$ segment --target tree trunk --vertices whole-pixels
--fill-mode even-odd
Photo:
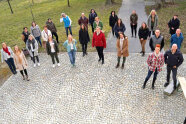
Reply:
[[[68,4],[68,7],[70,7],[70,3],[69,0],[67,0]]]
[[[10,3],[9,0],[6,1],[8,2],[12,15],[13,13],[13,11]]]
[[[110,5],[113,4],[113,0],[106,0],[106,5]]]
[[[34,5],[34,0],[32,0],[32,4]]]

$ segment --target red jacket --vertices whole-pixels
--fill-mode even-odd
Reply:
[[[100,32],[100,34],[98,36],[96,32],[94,32],[92,40],[92,47],[94,47],[95,45],[95,47],[99,46],[100,48],[100,46],[106,48],[106,41],[105,36],[103,32]]]

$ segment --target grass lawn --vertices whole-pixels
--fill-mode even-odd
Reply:
[[[170,39],[169,28],[167,27],[167,23],[168,23],[171,18],[172,20],[173,15],[176,14],[177,14],[180,21],[180,28],[182,32],[184,37],[185,37],[184,42],[183,40],[181,51],[186,54],[186,1],[183,0],[183,1],[176,2],[175,5],[173,5],[167,4],[166,7],[162,8],[157,10],[158,18],[159,18],[158,27],[160,30],[165,39],[165,50],[169,49],[170,45]],[[150,11],[155,8],[153,7],[155,6],[146,6],[146,11],[148,16],[150,12]]]
[[[66,51],[62,45],[63,42],[67,39],[63,22],[62,25],[59,21],[60,16],[62,12],[64,12],[71,18],[72,22],[72,31],[74,38],[78,40],[78,36],[79,28],[80,28],[77,22],[80,17],[82,12],[84,12],[87,18],[91,9],[93,8],[97,11],[98,16],[103,23],[104,26],[103,29],[104,30],[106,37],[109,31],[110,33],[109,20],[110,12],[113,10],[118,11],[120,7],[122,0],[115,0],[116,3],[110,6],[111,5],[105,5],[106,0],[70,0],[70,6],[72,7],[67,7],[67,0],[34,0],[34,4],[32,8],[34,13],[35,21],[40,27],[43,31],[43,27],[48,18],[52,18],[52,19],[56,26],[57,27],[60,44],[59,47],[61,52],[62,52]],[[30,10],[30,6],[31,0],[10,0],[14,13],[15,14],[11,14],[8,4],[6,0],[2,0],[0,3],[0,13],[1,11],[0,18],[0,43],[5,42],[7,43],[7,45],[12,47],[16,45],[20,46],[20,48],[25,47],[24,43],[21,39],[21,35],[23,28],[23,27],[27,26],[30,29],[32,18]],[[1,83],[3,77],[7,77],[8,74],[10,74],[9,69],[7,71],[7,67],[6,64],[0,64],[0,81]],[[91,48],[91,43],[89,43],[88,47],[88,51],[95,51],[95,49]],[[79,43],[79,41],[77,47],[79,52],[80,50],[81,52],[81,47]],[[89,29],[89,33],[90,37],[92,37],[91,28],[91,26]],[[45,52],[45,50],[41,48],[40,48],[39,52]],[[0,45],[0,49],[2,48]]]

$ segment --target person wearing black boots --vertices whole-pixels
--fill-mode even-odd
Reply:
[[[94,33],[93,22],[94,24],[95,18],[96,16],[97,18],[97,14],[94,9],[91,9],[89,16],[89,24],[91,25],[92,29],[92,33]]]
[[[80,43],[82,46],[83,58],[86,54],[87,56],[87,45],[90,40],[88,31],[87,30],[84,24],[82,24],[80,29],[79,32],[79,39]]]
[[[148,81],[152,74],[153,72],[154,74],[152,85],[152,89],[156,88],[155,87],[154,85],[157,78],[158,73],[163,70],[162,69],[162,68],[164,64],[164,57],[163,53],[160,53],[160,46],[158,43],[155,48],[155,51],[153,53],[149,54],[149,56],[147,60],[147,63],[149,68],[148,75],[147,75],[142,88],[145,89],[147,81]]]
[[[116,11],[112,11],[110,16],[109,19],[109,24],[112,29],[112,33],[114,37],[114,26],[118,19],[118,17],[115,12]]]

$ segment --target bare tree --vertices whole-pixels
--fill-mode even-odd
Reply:
[[[9,0],[7,0],[8,3],[12,14],[13,14],[13,11]]]
[[[70,3],[69,0],[67,0],[68,6],[69,7],[70,7]]]
[[[109,5],[113,4],[114,2],[114,0],[106,0],[106,4]]]

